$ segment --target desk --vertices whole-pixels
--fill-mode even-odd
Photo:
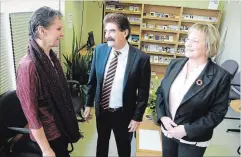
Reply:
[[[88,52],[87,48],[83,48],[82,51],[81,49],[79,53],[82,55],[86,55]]]
[[[78,52],[82,55],[86,55],[88,53],[87,46],[85,47]],[[93,50],[93,52],[96,46],[95,44],[94,46],[90,48]]]
[[[236,112],[240,113],[240,100],[232,100],[230,104],[231,108]]]
[[[232,100],[230,104],[231,108],[236,112],[240,113],[240,99],[236,100]],[[227,132],[231,131],[232,132],[240,132],[240,128],[238,129],[227,129]],[[237,150],[238,154],[240,154],[240,145]],[[240,118],[230,118],[228,119],[233,119],[240,120]]]
[[[162,152],[161,151],[157,151],[145,150],[139,149],[139,129],[155,130],[158,130],[160,134],[160,142],[161,140],[161,133],[160,126],[158,126],[151,120],[146,119],[144,115],[143,120],[140,125],[136,133],[136,156],[147,156],[145,157],[154,156],[160,156],[158,157],[162,156]]]

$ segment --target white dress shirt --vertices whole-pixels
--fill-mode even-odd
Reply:
[[[123,89],[124,77],[126,69],[127,62],[129,50],[129,45],[127,42],[124,47],[121,49],[119,50],[115,50],[121,52],[121,53],[118,57],[118,62],[116,71],[114,80],[112,86],[110,97],[109,106],[111,108],[118,108],[123,106]],[[115,49],[113,48],[112,48],[105,68],[104,79],[106,78],[107,72],[111,61],[114,57],[114,53]]]

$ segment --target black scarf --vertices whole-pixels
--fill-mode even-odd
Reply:
[[[43,90],[43,94],[44,98],[52,108],[54,118],[57,126],[60,131],[62,136],[63,136],[67,139],[69,143],[74,143],[78,141],[82,136],[79,129],[77,120],[72,103],[71,96],[65,76],[63,70],[59,61],[57,57],[54,52],[50,49],[50,57],[55,66],[54,68],[52,64],[48,57],[39,46],[34,39],[30,39],[28,49],[28,54],[35,65],[40,80],[41,86]]]

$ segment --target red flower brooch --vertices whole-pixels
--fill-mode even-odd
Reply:
[[[201,79],[198,79],[196,82],[197,85],[200,86],[204,83],[203,82]]]

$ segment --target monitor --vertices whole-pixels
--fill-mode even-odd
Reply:
[[[88,33],[88,36],[87,47],[90,48],[95,45],[94,37],[93,32],[93,31],[92,31]]]

